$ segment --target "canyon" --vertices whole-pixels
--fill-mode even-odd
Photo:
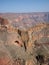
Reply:
[[[40,13],[0,13],[0,65],[41,65],[39,64],[44,65],[48,65],[49,63],[49,59],[48,61],[49,57],[49,12],[44,13],[44,12]],[[43,58],[41,60],[40,57],[38,61],[37,57],[40,56]],[[43,59],[44,56],[44,61],[42,61]]]

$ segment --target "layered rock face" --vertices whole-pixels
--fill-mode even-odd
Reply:
[[[49,64],[49,59],[48,61],[49,57],[49,24],[45,23],[43,23],[37,24],[31,27],[27,28],[24,27],[22,28],[16,26],[16,27],[11,24],[13,23],[9,22],[9,20],[2,18],[0,18],[0,65],[31,65],[42,64],[40,65],[44,64],[43,65],[47,64],[45,65]],[[17,19],[16,21],[18,21]],[[21,18],[22,20],[22,17]]]

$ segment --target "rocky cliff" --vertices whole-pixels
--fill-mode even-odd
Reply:
[[[31,21],[31,19],[29,20],[29,18],[28,17],[30,16],[31,14],[30,15],[27,15],[26,14],[24,15],[23,13],[23,16],[25,16],[25,17],[24,17],[25,19],[24,19],[21,16],[19,16],[19,19],[16,19],[17,22],[19,20],[19,21],[23,19],[23,21],[27,18],[28,18],[27,25],[25,24],[27,26],[27,28],[22,24],[23,22],[21,22],[19,23],[19,22],[16,23],[16,22],[13,22],[13,21],[9,21],[9,19],[6,18],[6,17],[3,17],[3,14],[2,17],[0,18],[0,65],[36,65],[38,63],[38,64],[43,64],[44,65],[46,64],[47,65],[49,63],[49,60],[48,59],[49,59],[49,23],[44,23],[42,22],[42,23],[39,23],[32,26],[31,26],[28,27],[27,25],[29,24],[30,25],[28,22],[28,21]],[[38,20],[38,17],[35,15],[34,16],[37,17]],[[40,15],[38,15],[41,18]],[[25,23],[26,21],[24,22]],[[19,25],[20,25],[20,28]],[[31,16],[31,17],[33,17]],[[21,23],[21,25],[20,24]],[[18,26],[17,25],[18,24]],[[22,25],[22,27],[21,26]],[[18,15],[17,16],[18,16]],[[26,15],[26,16],[25,16]],[[46,15],[45,15],[46,16]],[[3,17],[3,18],[2,17]]]

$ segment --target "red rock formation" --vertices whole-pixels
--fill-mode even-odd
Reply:
[[[1,17],[0,18],[0,25],[7,25],[9,23],[8,20]]]
[[[0,55],[0,65],[12,65],[12,61],[10,57],[10,56],[7,55],[9,54],[6,54],[6,52],[1,51],[3,52],[0,51],[1,52]]]

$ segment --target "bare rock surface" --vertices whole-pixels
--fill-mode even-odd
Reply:
[[[49,21],[47,17],[48,15],[49,17],[49,13],[38,13],[34,14],[36,13],[32,14],[34,13],[30,14],[32,13],[28,14],[9,14],[5,13],[7,14],[0,14],[1,18],[0,16],[0,65],[41,65],[39,64],[44,65],[45,65],[49,64]]]

